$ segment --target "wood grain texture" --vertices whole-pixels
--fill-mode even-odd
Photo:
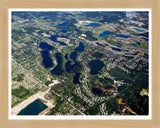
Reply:
[[[160,45],[160,16],[159,18],[160,12],[160,0],[0,0],[0,102],[1,100],[0,107],[0,128],[98,128],[107,128],[105,127],[112,128],[122,128],[126,127],[135,128],[159,128],[160,126],[160,81],[160,49],[159,51]],[[152,10],[152,120],[72,120],[31,120],[8,120],[8,41],[8,8],[151,8]]]

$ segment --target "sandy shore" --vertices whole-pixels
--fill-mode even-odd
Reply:
[[[53,83],[49,84],[49,87],[56,85],[54,84],[62,83],[58,80],[52,80]]]
[[[40,113],[41,115],[44,114],[45,115],[50,109],[54,107],[53,103],[50,101],[45,99],[44,96],[46,93],[47,95],[49,90],[48,90],[44,92],[39,91],[39,92],[33,95],[27,99],[23,101],[17,105],[12,108],[11,110],[11,114],[13,115],[17,115],[20,111],[26,107],[31,103],[37,99],[41,99],[45,101],[47,102],[45,103],[43,103],[49,107]],[[46,110],[48,111],[45,111]]]
[[[135,32],[139,33],[143,33],[148,32],[148,30],[143,28],[132,26],[130,27],[128,28],[130,28]],[[139,32],[134,29],[135,28],[139,29],[144,30],[143,32]]]

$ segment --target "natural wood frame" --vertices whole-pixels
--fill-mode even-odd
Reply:
[[[160,31],[160,20],[159,16],[160,12],[160,0],[113,0],[115,1],[109,0],[92,0],[88,1],[84,0],[72,0],[68,1],[64,0],[11,0],[0,0],[0,84],[1,88],[0,89],[0,128],[29,128],[27,127],[33,128],[37,127],[39,128],[64,127],[70,128],[71,127],[79,128],[84,127],[90,128],[91,127],[103,127],[101,128],[109,127],[109,128],[113,127],[117,127],[121,128],[126,127],[130,127],[134,128],[140,127],[149,128],[151,127],[156,128],[160,127],[160,117],[159,119],[160,111],[160,87],[159,89],[160,82],[159,75],[160,69],[158,64],[160,61],[159,57],[160,53],[160,50],[158,50],[159,46],[160,36],[159,37]],[[8,35],[8,14],[9,8],[151,8],[152,10],[152,119],[150,120],[9,120],[8,117],[8,44],[9,40]]]

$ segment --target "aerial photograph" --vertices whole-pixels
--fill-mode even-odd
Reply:
[[[130,116],[149,115],[149,51],[149,11],[89,11],[11,11],[11,82],[10,89],[11,94],[10,101],[11,115],[18,116],[52,116]]]

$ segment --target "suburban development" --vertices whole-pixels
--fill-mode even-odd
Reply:
[[[12,81],[11,88],[11,114],[19,116],[22,115],[78,115],[103,115],[107,116],[126,115],[149,115],[149,11],[143,11],[80,11],[12,11],[11,18],[11,77]]]

